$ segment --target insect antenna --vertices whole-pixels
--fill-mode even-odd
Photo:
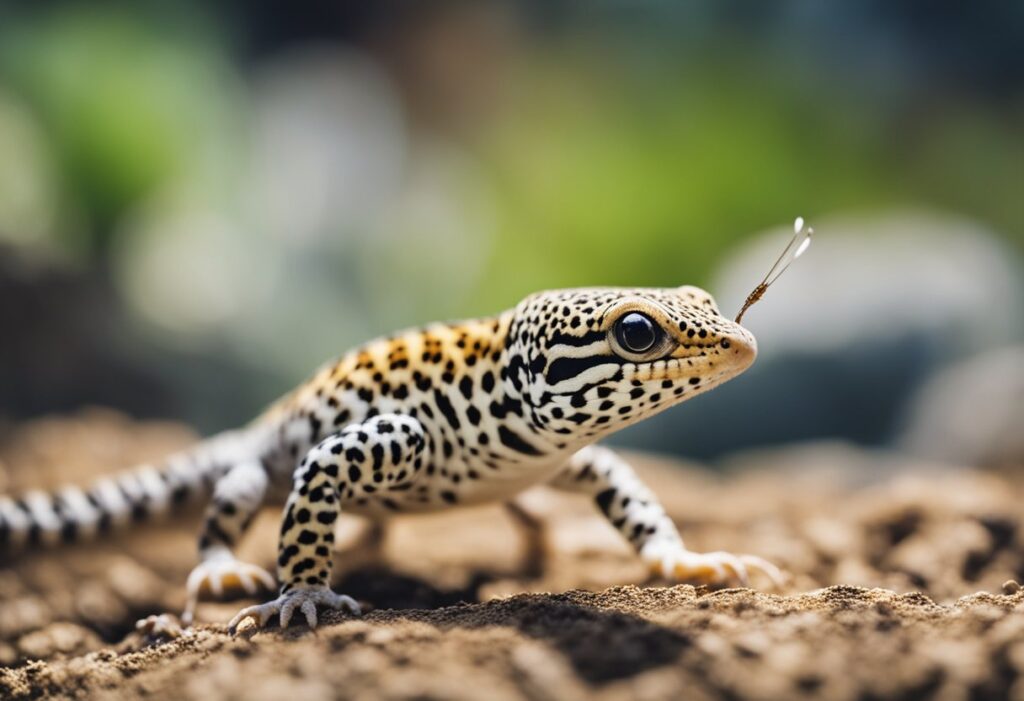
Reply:
[[[811,242],[811,238],[814,232],[813,228],[806,226],[803,217],[797,217],[794,223],[794,235],[774,264],[762,280],[747,297],[735,320],[739,324],[747,310],[761,299],[770,286],[788,269],[790,265],[806,251]]]

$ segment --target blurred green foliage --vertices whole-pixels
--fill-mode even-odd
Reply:
[[[242,420],[322,359],[369,337],[423,321],[492,313],[539,289],[571,286],[708,284],[729,256],[759,233],[803,215],[813,222],[839,215],[919,208],[974,222],[1024,249],[1024,4],[940,4],[907,0],[831,3],[707,0],[694,2],[391,0],[346,3],[318,0],[286,7],[262,2],[52,1],[0,5],[0,244],[77,261],[82,288],[103,292],[93,300],[59,299],[54,308],[84,320],[79,327],[97,353],[69,354],[52,367],[80,367],[78,388],[41,370],[21,383],[20,398],[0,397],[14,411],[36,412],[96,400],[143,411],[178,414],[212,428]],[[131,401],[102,393],[117,384],[93,369],[108,354],[111,368],[134,368],[168,390],[163,401],[147,390]],[[66,331],[58,313],[2,349],[11,368]],[[42,299],[51,283],[41,275],[8,310]],[[120,383],[144,388],[130,372]],[[875,402],[873,387],[851,379]]]
[[[28,102],[49,137],[67,201],[62,204],[84,219],[79,226],[55,232],[64,245],[77,252],[105,256],[121,215],[160,185],[184,172],[192,160],[214,145],[210,137],[211,128],[224,117],[230,104],[223,90],[227,84],[221,54],[209,45],[202,33],[191,34],[129,12],[74,6],[28,21],[6,23],[0,33],[0,74],[11,89]]]
[[[706,10],[707,26],[692,27],[699,10],[679,11],[655,3],[640,15],[645,21],[581,21],[569,11],[553,33],[526,31],[514,51],[509,74],[489,77],[512,86],[481,133],[455,135],[487,175],[498,221],[485,276],[455,314],[484,313],[538,288],[590,284],[669,284],[706,282],[715,264],[743,237],[796,215],[910,204],[952,210],[981,220],[1021,245],[1024,236],[1024,96],[1012,81],[1009,99],[965,93],[961,85],[915,92],[914,75],[895,59],[875,74],[855,76],[816,54],[823,46],[772,24],[765,9],[741,20]],[[0,33],[0,87],[25,100],[47,133],[61,180],[62,201],[55,206],[75,213],[56,234],[63,246],[104,259],[125,215],[149,195],[184,175],[215,189],[247,165],[228,152],[247,124],[244,80],[258,61],[238,62],[222,19],[186,3],[174,10],[71,4],[7,18]],[[861,28],[870,52],[871,28]]]

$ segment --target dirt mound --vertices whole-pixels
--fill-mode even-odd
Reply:
[[[786,592],[619,585],[644,584],[644,569],[588,502],[538,489],[522,502],[544,525],[542,553],[501,507],[491,507],[397,520],[388,529],[381,553],[358,548],[360,522],[343,523],[348,543],[337,559],[336,588],[366,603],[371,611],[359,620],[326,612],[316,634],[300,627],[227,637],[221,624],[244,602],[208,603],[198,613],[205,623],[179,640],[153,645],[132,630],[136,617],[181,607],[183,579],[194,562],[194,524],[140,531],[116,543],[32,555],[0,567],[0,665],[0,698],[155,698],[618,699],[722,698],[973,699],[1024,697],[1024,594],[1011,580],[1024,580],[1020,478],[971,472],[941,473],[850,448],[821,446],[746,460],[759,468],[722,479],[699,469],[639,457],[636,461],[693,548],[743,550],[770,558],[792,574]],[[75,479],[156,456],[192,438],[178,426],[134,423],[104,411],[69,419],[39,422],[7,431],[0,444],[0,481],[6,490]],[[258,520],[242,554],[269,566],[275,547],[276,515]]]

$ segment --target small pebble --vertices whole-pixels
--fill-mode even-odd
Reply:
[[[1017,593],[1021,589],[1021,585],[1016,581],[1011,579],[1003,583],[1002,588],[1004,594],[1008,595],[1012,595]]]

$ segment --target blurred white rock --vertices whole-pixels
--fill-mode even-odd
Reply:
[[[1024,279],[1020,262],[1006,245],[979,223],[935,212],[902,211],[875,215],[807,218],[816,231],[813,245],[745,316],[745,325],[757,336],[762,355],[834,351],[860,347],[869,358],[876,339],[921,336],[941,337],[947,357],[955,357],[1011,342],[1024,337]],[[788,224],[752,239],[732,255],[718,273],[713,288],[724,313],[732,316],[793,235]]]
[[[1024,467],[1024,344],[980,354],[955,364],[932,377],[913,398],[908,412],[906,427],[898,444],[909,452],[925,457],[968,466]]]
[[[935,213],[901,212],[868,216],[806,217],[816,233],[812,246],[743,318],[758,340],[760,359],[745,375],[706,396],[631,428],[614,440],[631,446],[661,449],[704,459],[745,448],[834,436],[872,447],[899,444],[908,402],[937,373],[966,358],[1024,340],[1024,276],[1015,253],[978,224]],[[733,316],[794,235],[790,223],[750,240],[726,262],[712,287],[726,316]],[[966,454],[977,456],[988,434],[1002,424],[986,418],[977,435],[964,438]],[[919,420],[932,427],[956,423],[944,414]],[[999,417],[1024,424],[1006,409]],[[1009,403],[1009,397],[993,396],[992,402]]]

